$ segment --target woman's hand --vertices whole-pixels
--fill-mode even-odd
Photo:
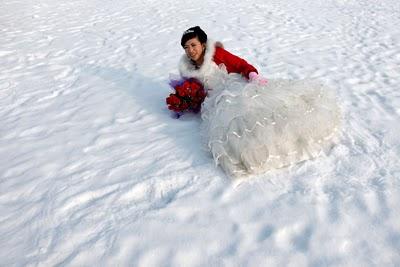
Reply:
[[[260,85],[266,85],[268,81],[267,79],[259,75],[258,73],[254,72],[250,72],[249,75],[249,80],[250,82],[254,82]]]

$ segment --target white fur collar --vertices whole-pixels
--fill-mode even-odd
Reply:
[[[208,40],[206,45],[206,49],[203,63],[199,69],[196,69],[195,65],[192,62],[185,54],[181,57],[179,64],[179,71],[181,76],[184,77],[188,77],[186,78],[192,77],[200,79],[202,79],[214,69],[216,65],[213,60],[213,58],[215,51],[215,42]]]

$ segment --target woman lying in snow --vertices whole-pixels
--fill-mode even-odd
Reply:
[[[201,131],[205,146],[212,154],[216,164],[221,166],[226,173],[235,176],[239,176],[264,172],[272,168],[277,168],[315,157],[320,154],[324,147],[331,146],[340,124],[340,111],[335,100],[333,92],[317,82],[308,80],[293,81],[289,80],[268,80],[259,75],[256,68],[243,59],[226,51],[221,43],[216,43],[207,39],[207,35],[200,27],[196,26],[185,31],[181,39],[181,44],[185,51],[179,63],[179,70],[182,77],[189,78],[195,78],[201,82],[207,91],[207,96],[202,104],[201,113],[202,120]]]

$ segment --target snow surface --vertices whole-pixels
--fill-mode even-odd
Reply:
[[[400,266],[400,74],[400,2],[396,0],[314,0],[174,1],[40,0],[36,1],[4,0],[0,4],[0,266],[335,266]],[[164,102],[171,89],[167,85],[169,73],[177,73],[177,63],[183,51],[179,44],[181,32],[194,25],[202,26],[211,38],[222,41],[227,49],[254,64],[265,77],[295,79],[311,77],[321,80],[337,92],[345,120],[341,141],[326,155],[294,166],[234,181],[215,166],[209,154],[200,148],[199,117],[187,115],[178,120],[172,118]]]

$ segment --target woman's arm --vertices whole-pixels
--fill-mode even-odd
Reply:
[[[223,48],[219,46],[217,46],[215,51],[214,58],[214,62],[218,65],[223,64],[225,65],[228,72],[229,73],[238,73],[245,77],[249,80],[249,73],[254,72],[258,73],[257,69],[245,60],[235,55],[234,55],[227,51]]]

